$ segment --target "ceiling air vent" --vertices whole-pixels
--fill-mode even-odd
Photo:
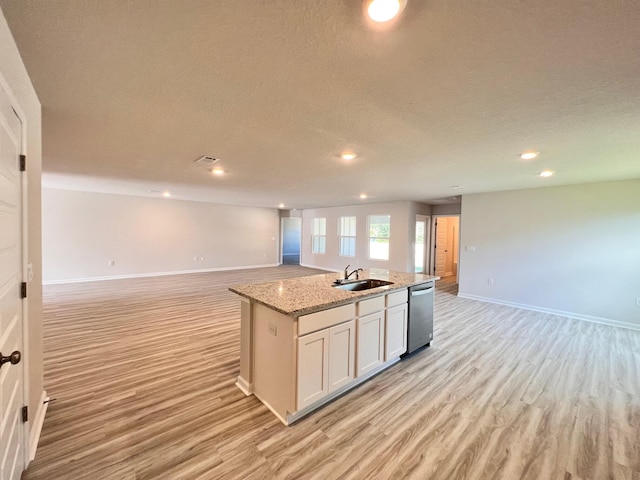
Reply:
[[[210,156],[206,156],[206,155],[199,158],[194,162],[197,164],[203,165],[209,167],[210,167],[214,165],[220,161],[220,159]]]

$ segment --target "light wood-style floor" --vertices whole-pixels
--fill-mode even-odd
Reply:
[[[52,398],[36,458],[24,475],[23,480],[236,479],[508,479],[611,479],[640,480],[640,332],[457,298],[454,284],[439,284],[436,296],[436,326],[433,347],[417,353],[319,411],[286,428],[254,397],[246,397],[234,386],[239,368],[239,300],[226,289],[231,284],[313,274],[313,270],[295,266],[45,287],[44,331],[45,387]]]

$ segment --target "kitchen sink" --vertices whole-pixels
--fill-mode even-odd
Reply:
[[[394,283],[388,281],[376,279],[365,279],[361,280],[349,281],[333,285],[333,287],[338,288],[344,290],[355,291],[359,291],[366,290],[389,285],[391,285]]]

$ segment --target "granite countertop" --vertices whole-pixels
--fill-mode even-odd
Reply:
[[[332,287],[333,282],[342,275],[336,272],[324,274],[280,280],[262,283],[234,285],[228,289],[241,296],[266,306],[286,315],[296,317],[341,305],[352,303],[367,297],[374,297],[422,283],[439,279],[440,277],[428,275],[397,272],[384,269],[367,269],[360,273],[360,280],[370,278],[390,281],[394,284],[362,291],[349,291]]]

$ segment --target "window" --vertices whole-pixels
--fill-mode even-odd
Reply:
[[[338,226],[339,238],[339,255],[346,257],[355,257],[356,237],[356,216],[350,216],[348,217],[340,217]]]
[[[326,218],[313,218],[312,245],[312,253],[317,254],[324,254],[326,247]]]
[[[368,217],[369,241],[369,258],[375,260],[389,260],[390,227],[390,215],[372,215]]]

